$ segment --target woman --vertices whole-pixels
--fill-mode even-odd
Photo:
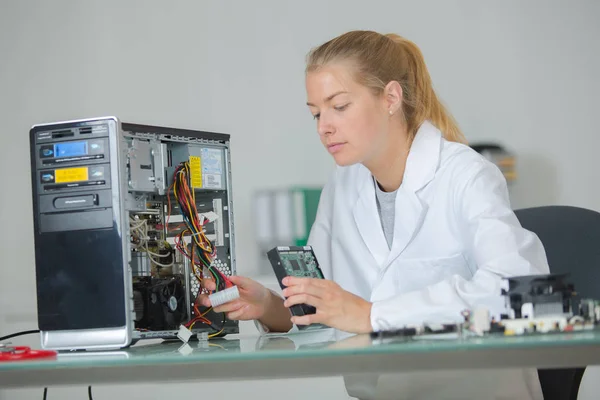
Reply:
[[[316,121],[319,138],[338,166],[322,193],[317,215],[309,239],[327,280],[291,277],[285,279],[284,300],[248,278],[233,277],[241,292],[241,298],[215,310],[227,312],[230,319],[257,320],[266,331],[288,331],[293,325],[320,323],[348,332],[362,333],[429,322],[458,322],[464,309],[485,306],[495,315],[502,313],[504,302],[500,295],[501,277],[547,273],[549,269],[541,242],[534,234],[522,228],[510,207],[505,180],[499,169],[464,144],[465,140],[456,123],[437,98],[421,52],[415,44],[397,35],[354,30],[311,50],[306,71],[307,104]],[[493,381],[506,385],[502,393],[509,396],[512,388],[521,387],[526,393],[515,394],[515,398],[541,398],[537,376],[512,371],[506,383],[497,372]],[[302,302],[316,307],[316,314],[291,318],[287,307]],[[204,296],[200,301],[208,307],[209,300]],[[448,384],[457,378],[453,374]]]

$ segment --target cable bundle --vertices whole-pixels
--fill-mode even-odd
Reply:
[[[166,253],[162,254],[151,251],[148,245],[150,240],[149,235],[148,221],[145,219],[137,220],[130,216],[129,222],[131,231],[135,240],[132,246],[135,250],[146,252],[151,261],[158,267],[165,268],[172,267],[174,264],[174,258],[167,264],[159,262],[159,259],[168,257],[171,253],[171,247],[168,242],[162,240],[161,244],[164,248],[161,250],[166,250]]]
[[[172,190],[175,198],[179,205],[181,214],[189,232],[190,232],[194,242],[199,249],[198,253],[200,260],[205,266],[209,266],[216,255],[216,249],[204,233],[203,225],[208,222],[205,218],[201,219],[196,207],[195,192],[191,187],[190,182],[190,168],[188,162],[182,162],[176,169],[173,178]]]
[[[186,228],[177,235],[175,241],[177,249],[190,260],[194,274],[199,281],[203,280],[202,272],[207,270],[216,282],[216,292],[233,286],[227,277],[211,264],[216,256],[216,246],[205,236],[204,227],[209,221],[197,212],[195,193],[191,185],[191,175],[189,162],[182,162],[176,169],[173,176],[172,192],[179,206]],[[190,330],[196,322],[202,322],[213,326],[205,316],[211,309],[201,314],[196,304],[194,304],[195,317],[185,325]],[[171,211],[171,205],[170,196],[168,196],[169,210],[166,223],[168,227]],[[191,236],[190,249],[184,239],[187,235]],[[218,335],[222,330],[209,336]]]

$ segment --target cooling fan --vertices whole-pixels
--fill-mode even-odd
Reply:
[[[134,300],[136,315],[136,329],[147,329],[155,331],[166,330],[176,330],[179,326],[186,318],[186,305],[185,300],[186,292],[181,277],[176,276],[167,278],[143,278],[134,284]]]

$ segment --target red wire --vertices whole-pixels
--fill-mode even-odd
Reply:
[[[173,175],[173,180],[177,179],[178,184],[177,187],[179,203],[181,210],[193,220],[189,222],[194,226],[201,226],[196,205],[194,202],[186,202],[182,200],[186,198],[189,199],[193,198],[188,181],[183,178],[180,173],[184,168],[183,166],[179,166]],[[194,262],[194,254],[189,255],[181,241],[183,235],[176,237],[176,246],[186,257]],[[209,262],[216,257],[216,247],[209,241],[207,243],[203,240],[201,241],[213,250],[209,253],[202,250],[205,257]],[[234,286],[231,282],[222,272],[211,266],[216,271],[220,278],[225,282],[225,286],[228,287]],[[171,212],[170,196],[169,199],[169,216]],[[192,246],[192,253],[194,253],[194,249]],[[203,225],[209,222],[206,220]],[[195,240],[192,237],[192,242]],[[193,237],[194,232],[191,233]]]

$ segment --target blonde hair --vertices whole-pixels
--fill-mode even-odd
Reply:
[[[396,34],[383,35],[373,31],[351,31],[333,39],[312,50],[307,57],[306,74],[330,63],[348,61],[353,62],[357,69],[355,79],[360,83],[373,90],[376,95],[381,94],[388,82],[397,81],[403,90],[402,110],[411,140],[423,122],[428,120],[438,128],[447,140],[466,144],[466,139],[452,116],[438,98],[433,88],[432,82],[421,51],[414,43]]]

